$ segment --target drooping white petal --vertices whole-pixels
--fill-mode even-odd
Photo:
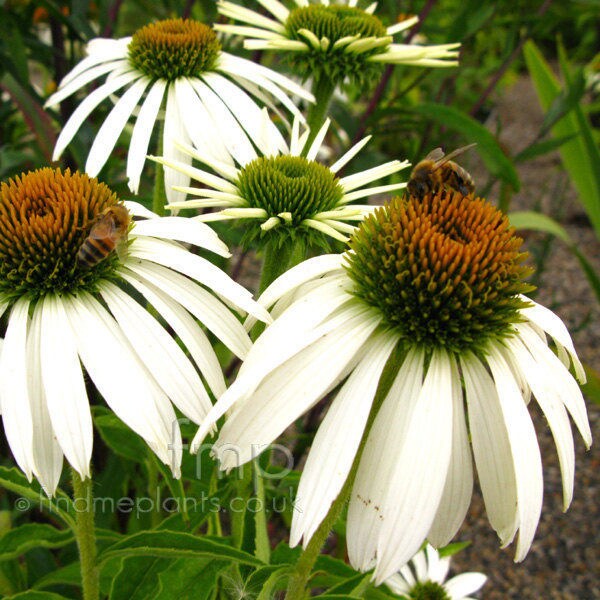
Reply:
[[[213,349],[206,335],[193,319],[186,309],[174,300],[166,293],[159,288],[151,284],[132,271],[124,270],[119,274],[140,292],[165,320],[184,344],[214,395],[218,397],[225,392],[226,386],[221,367]]]
[[[423,380],[423,353],[413,350],[408,353],[375,419],[367,440],[357,473],[350,499],[347,521],[347,542],[349,559],[352,566],[361,571],[369,570],[374,563],[379,535],[383,520],[381,512],[388,485],[399,449],[399,442],[405,437],[412,405],[418,396]]]
[[[509,440],[493,380],[481,362],[473,356],[461,356],[461,368],[464,379],[472,446],[480,484],[489,521],[499,537],[503,546],[511,542],[518,527],[516,510],[517,502],[517,492],[515,475]]]
[[[559,395],[560,399],[571,415],[588,449],[592,442],[592,437],[584,398],[578,385],[565,366],[546,344],[527,326],[522,325],[518,327],[520,335],[524,340],[529,350],[537,362],[544,365],[544,378],[548,380],[550,387]]]
[[[518,338],[509,338],[506,342],[508,349],[512,352],[523,375],[527,380],[545,416],[552,433],[557,449],[562,476],[563,488],[563,507],[565,511],[570,504],[573,496],[575,461],[573,437],[567,414],[556,388],[552,384],[552,378],[548,378],[547,371],[535,359],[535,355],[530,354],[523,342]]]
[[[135,201],[125,200],[124,204],[130,214],[136,217],[141,217],[145,219],[155,219],[159,218],[159,216],[145,207],[141,204]]]
[[[200,282],[242,310],[254,315],[261,320],[268,323],[272,320],[265,309],[252,299],[252,294],[233,280],[224,272],[204,258],[192,254],[184,250],[153,238],[136,238],[135,243],[130,246],[130,254],[135,257],[158,263],[185,274],[189,277]]]
[[[204,81],[197,79],[191,79],[191,84],[207,109],[215,126],[212,131],[206,131],[205,135],[211,144],[213,137],[221,140],[229,152],[239,164],[246,164],[256,157],[256,153],[243,128],[233,115],[228,106]],[[202,78],[210,80],[212,72]]]
[[[549,335],[559,344],[565,348],[571,357],[578,381],[585,383],[585,372],[581,363],[577,355],[570,335],[566,327],[560,318],[550,310],[543,306],[526,297],[521,298],[533,306],[519,310],[521,314],[543,329]]]
[[[432,355],[428,370],[420,392],[410,414],[409,424],[393,469],[382,508],[383,519],[377,545],[377,564],[375,572],[375,582],[381,583],[396,571],[417,552],[431,527],[442,496],[448,471],[452,441],[452,430],[449,424],[453,421],[452,390],[452,372],[450,360],[444,351],[435,351]]]
[[[188,243],[211,251],[221,256],[230,257],[231,255],[227,247],[219,238],[215,231],[208,226],[196,220],[178,217],[163,217],[159,219],[152,219],[141,221],[137,221],[133,230],[136,236],[145,236],[171,239]]]
[[[47,495],[52,498],[58,485],[63,465],[63,453],[57,441],[48,410],[47,401],[42,380],[41,361],[41,336],[42,332],[41,323],[41,304],[38,303],[33,312],[27,342],[28,390],[30,402],[34,435],[33,440],[33,451],[35,467],[35,474]]]
[[[174,82],[175,98],[178,106],[179,114],[186,116],[183,122],[187,132],[187,136],[191,141],[199,154],[208,157],[213,157],[219,161],[233,166],[234,162],[220,137],[214,133],[218,125],[214,123],[202,100],[198,95],[188,78],[179,78]],[[179,151],[183,151],[182,144],[186,141],[182,138],[173,140]],[[188,118],[187,115],[193,115],[193,118]],[[186,161],[187,165],[192,161]]]
[[[92,81],[107,73],[130,68],[127,62],[121,58],[117,60],[103,63],[88,69],[83,72],[78,76],[72,78],[66,83],[63,81],[58,89],[53,95],[49,97],[44,106],[46,108],[54,106],[77,91]]]
[[[183,170],[176,170],[167,166],[170,162],[177,161],[187,165],[191,164],[191,157],[179,149],[175,142],[190,143],[190,138],[185,123],[189,119],[181,113],[179,106],[176,92],[179,81],[184,81],[183,77],[168,86],[163,134],[164,176],[165,193],[169,203],[183,201],[186,195],[173,189],[175,187],[188,186],[190,181],[189,175]]]
[[[43,301],[41,313],[41,326],[40,343],[42,379],[49,413],[57,440],[66,458],[83,479],[90,476],[90,465],[93,443],[93,428],[86,388],[74,338],[68,316],[61,299],[48,294]]]
[[[531,545],[541,512],[543,492],[543,481],[540,451],[532,421],[508,366],[498,350],[491,343],[487,348],[487,361],[493,376],[507,432],[514,464],[517,494],[517,509],[519,524],[519,533],[514,561],[519,562],[524,559]]]
[[[179,427],[171,403],[153,379],[152,375],[139,360],[116,323],[101,304],[87,293],[80,293],[76,296],[64,300],[81,359],[98,390],[115,414],[128,426],[141,436],[164,463],[170,466],[174,474],[178,477],[180,465],[179,460],[181,449]]]
[[[228,470],[251,459],[259,454],[290,424],[318,401],[336,378],[377,327],[379,320],[362,314],[348,321],[271,373],[255,391],[252,402],[244,403],[241,409],[236,406],[222,428],[215,446],[215,453],[219,456],[224,448],[234,446],[237,453],[220,456],[221,468]]]
[[[167,395],[183,414],[197,423],[201,422],[212,405],[198,374],[177,343],[148,311],[117,286],[109,282],[103,282],[100,292],[109,309],[115,317],[121,329],[144,365],[152,372],[154,378]]]
[[[131,262],[127,265],[134,273],[161,289],[190,312],[233,352],[238,356],[245,357],[251,346],[251,341],[242,325],[226,306],[211,294],[185,277],[171,270],[148,261],[144,261],[138,264]]]
[[[272,154],[274,147],[283,153],[287,148],[285,141],[279,131],[270,119],[264,120],[262,109],[240,88],[219,74],[211,73],[209,78],[205,76],[204,80],[228,107],[253,142],[264,155]],[[266,125],[269,130],[264,130]]]
[[[90,176],[95,177],[104,165],[115,145],[122,131],[150,82],[150,80],[144,77],[137,80],[123,95],[117,102],[103,123],[95,138],[89,153],[86,164],[85,169]]]
[[[463,403],[463,396],[460,377],[455,361],[451,357],[452,369],[452,396],[453,400],[452,449],[448,473],[438,511],[430,531],[427,536],[430,543],[437,547],[445,546],[450,542],[464,521],[471,500],[473,485],[473,467]]]
[[[7,440],[16,462],[30,481],[36,468],[33,452],[33,430],[31,408],[28,391],[26,353],[29,300],[19,298],[12,308],[9,317],[2,352],[0,356],[0,404],[2,408],[2,418]]]
[[[128,37],[115,40],[104,38],[96,38],[89,41],[86,47],[87,56],[76,65],[61,81],[57,92],[85,71],[99,64],[113,61],[119,59],[126,59],[128,54],[127,47],[132,38]],[[56,103],[52,95],[47,102],[46,107]]]
[[[358,448],[384,366],[397,341],[397,336],[387,333],[382,333],[367,341],[368,349],[365,356],[338,393],[319,428],[311,447],[309,455],[303,471],[296,497],[290,536],[290,546],[296,546],[303,537],[306,545],[328,512],[332,503],[339,493],[348,475]]]
[[[133,71],[129,71],[117,75],[89,94],[80,104],[63,127],[57,140],[53,154],[53,160],[58,160],[62,153],[89,115],[102,101],[121,88],[139,78],[139,74]]]
[[[256,12],[238,5],[234,3],[222,0],[219,0],[217,4],[218,11],[225,16],[271,30],[280,33],[285,33],[285,28],[282,24],[263,16]]]
[[[126,172],[129,183],[130,190],[134,193],[138,191],[141,174],[148,152],[149,144],[152,133],[164,95],[166,86],[166,82],[159,79],[153,83],[141,107],[137,117],[131,138],[128,155]]]
[[[342,255],[334,254],[329,254],[316,257],[306,260],[290,269],[280,276],[268,286],[258,299],[259,304],[267,308],[273,305],[279,298],[308,281],[319,277],[333,271],[340,269],[344,259]],[[252,328],[256,320],[249,316],[245,324],[248,330]]]

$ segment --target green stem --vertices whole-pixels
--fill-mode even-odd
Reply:
[[[94,510],[91,478],[82,479],[76,471],[72,469],[73,500],[76,513],[74,533],[76,538],[79,552],[83,595],[83,600],[98,600],[100,595],[99,582],[99,570],[96,560],[97,555],[94,522]]]
[[[164,166],[159,163],[155,163],[155,176],[153,196],[153,212],[160,216],[164,216],[165,212],[165,206],[167,203],[165,188],[164,173]],[[156,156],[163,156],[163,146],[164,120],[159,129]]]
[[[325,121],[334,92],[336,88],[336,82],[324,76],[314,80],[312,92],[316,100],[315,104],[311,105],[307,117],[307,123],[310,129],[309,135],[302,154],[306,155],[315,138]]]
[[[268,244],[265,248],[259,291],[259,295],[279,276],[285,272],[290,268],[300,263],[305,257],[305,248],[303,242],[294,242],[291,240],[281,247],[275,247],[273,243]]]
[[[379,384],[362,438],[346,481],[338,496],[332,504],[327,515],[312,537],[306,548],[297,562],[294,574],[291,576],[286,594],[285,600],[303,600],[307,592],[306,588],[314,565],[329,534],[342,512],[344,507],[350,496],[364,449],[375,418],[392,384],[401,363],[402,350],[396,349],[386,365]]]

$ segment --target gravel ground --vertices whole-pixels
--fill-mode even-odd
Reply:
[[[587,402],[595,444],[588,453],[576,433],[576,471],[575,496],[569,511],[562,514],[560,470],[553,441],[543,416],[531,406],[542,450],[545,498],[539,527],[531,550],[524,562],[519,564],[513,562],[514,546],[501,550],[496,535],[488,524],[480,494],[476,493],[467,522],[458,536],[461,540],[471,540],[472,545],[454,559],[453,564],[457,571],[471,570],[485,572],[490,578],[479,596],[484,600],[517,599],[587,600],[600,599],[600,407]],[[572,332],[576,347],[582,360],[599,371],[600,308],[576,260],[561,243],[555,242],[553,246],[535,299],[552,309],[563,318]],[[514,198],[513,209],[531,209],[539,207],[548,214],[559,214],[570,235],[600,273],[600,246],[576,202],[576,196],[559,169],[560,160],[556,154],[536,161],[518,169],[524,187]],[[523,78],[498,101],[496,111],[490,118],[503,124],[501,141],[511,153],[522,149],[535,135],[542,118],[534,92],[528,80]],[[526,246],[533,244],[540,238],[531,235],[526,237]]]

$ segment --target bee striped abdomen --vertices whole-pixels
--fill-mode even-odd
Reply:
[[[78,251],[77,260],[89,268],[94,266],[106,258],[114,249],[115,245],[112,239],[108,238],[95,239],[93,238],[87,238]]]

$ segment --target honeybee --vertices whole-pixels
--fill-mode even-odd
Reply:
[[[109,256],[114,249],[122,260],[124,258],[127,246],[127,235],[130,222],[130,215],[123,205],[117,204],[107,208],[98,215],[91,228],[89,234],[80,247],[77,256],[77,260],[86,267],[91,268]]]
[[[446,156],[440,147],[432,151],[414,167],[407,185],[408,191],[411,196],[421,199],[427,194],[438,189],[446,187],[459,192],[464,195],[468,195],[474,192],[474,183],[470,174],[451,159],[465,152],[477,144],[470,144],[455,150]]]

